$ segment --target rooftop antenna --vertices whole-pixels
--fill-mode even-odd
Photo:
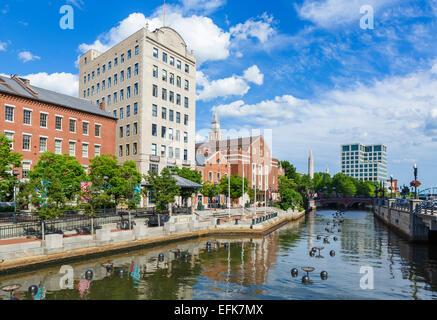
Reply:
[[[164,4],[163,9],[164,13],[163,18],[163,27],[165,27],[165,0],[164,0]]]

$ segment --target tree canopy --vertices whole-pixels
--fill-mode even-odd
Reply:
[[[22,156],[18,153],[11,151],[11,147],[10,145],[13,141],[9,140],[5,135],[0,135],[0,201],[7,201],[12,200],[14,186],[16,179],[11,172],[12,169],[21,167]]]
[[[162,213],[167,207],[167,206],[175,201],[175,197],[180,195],[180,187],[176,184],[177,182],[168,169],[164,168],[160,174],[155,172],[151,172],[145,177],[149,185],[150,185],[146,191],[146,194],[151,197],[156,206],[157,213]]]

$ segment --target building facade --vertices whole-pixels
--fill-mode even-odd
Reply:
[[[52,152],[58,154],[68,154],[77,158],[84,168],[88,168],[91,159],[99,155],[115,153],[115,135],[116,119],[109,113],[104,110],[104,106],[95,105],[86,100],[65,95],[44,89],[32,86],[28,80],[14,76],[10,78],[0,76],[0,129],[0,133],[5,135],[12,141],[12,150],[23,155],[22,168],[19,169],[20,173],[19,178],[23,179],[38,161],[43,152]]]
[[[257,201],[263,202],[267,199],[277,200],[279,195],[278,188],[278,178],[283,172],[277,159],[272,158],[270,147],[265,142],[263,136],[259,136],[235,139],[221,140],[215,140],[222,137],[220,128],[220,124],[217,114],[214,114],[214,120],[213,120],[208,142],[196,144],[196,156],[197,170],[202,173],[203,180],[213,183],[217,180],[214,177],[226,175],[238,175],[248,179],[250,188],[256,189],[257,193]],[[246,194],[239,202],[240,205],[248,202],[249,198]],[[219,159],[220,163],[215,162]]]
[[[380,182],[388,180],[387,171],[387,147],[384,145],[365,145],[357,143],[357,144],[341,145],[341,172],[356,179],[363,181],[375,181]]]
[[[165,167],[183,166],[195,168],[195,160],[196,70],[196,60],[193,54],[188,52],[187,45],[181,36],[173,29],[165,27],[150,32],[147,27],[140,30],[104,53],[91,50],[80,57],[80,77],[79,96],[97,103],[105,102],[107,111],[117,118],[116,141],[116,153],[121,163],[130,160],[137,163],[137,168],[143,175],[151,171],[160,171]]]

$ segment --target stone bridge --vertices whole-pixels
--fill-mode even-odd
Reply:
[[[316,207],[320,207],[327,206],[333,204],[339,205],[344,207],[345,208],[349,208],[357,204],[362,204],[373,205],[374,199],[370,198],[360,198],[350,197],[347,197],[343,198],[334,198],[320,199],[316,199],[315,202]]]

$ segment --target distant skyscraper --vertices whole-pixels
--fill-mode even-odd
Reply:
[[[314,177],[314,162],[312,150],[310,150],[310,153],[308,161],[308,173],[311,179],[315,178]]]
[[[342,145],[341,150],[341,163],[342,173],[362,181],[387,181],[388,178],[387,173],[387,147],[384,145],[371,145],[367,146],[362,144],[352,144],[348,145]]]

